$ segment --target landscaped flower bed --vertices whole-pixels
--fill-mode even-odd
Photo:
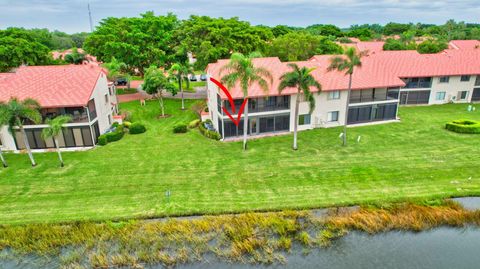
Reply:
[[[480,133],[480,122],[475,121],[471,120],[456,120],[446,124],[446,129],[454,132],[461,133],[477,134]]]

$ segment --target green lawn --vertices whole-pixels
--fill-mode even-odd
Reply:
[[[116,92],[117,95],[132,94],[137,92],[137,89],[133,88],[118,88],[117,87]]]
[[[6,155],[11,168],[0,170],[0,223],[54,222],[80,220],[100,220],[124,218],[284,209],[289,208],[309,208],[422,198],[473,195],[480,195],[479,156],[480,135],[461,135],[444,130],[444,122],[463,118],[480,120],[480,111],[468,113],[465,105],[453,105],[401,108],[400,113],[403,122],[349,129],[349,147],[342,147],[339,137],[340,128],[306,131],[299,134],[299,151],[291,151],[292,135],[267,138],[251,141],[247,152],[242,151],[241,142],[224,143],[206,139],[196,130],[191,130],[186,134],[172,134],[172,127],[179,122],[188,122],[195,118],[193,111],[180,111],[180,100],[167,100],[166,107],[170,118],[158,120],[159,108],[157,101],[148,101],[146,107],[139,107],[137,102],[122,104],[121,108],[132,111],[134,120],[144,121],[149,131],[140,135],[127,135],[120,141],[85,152],[64,153],[66,167],[60,170],[55,153],[35,154],[39,165],[31,169],[27,155]],[[165,190],[171,190],[170,203],[165,197]],[[361,143],[355,142],[358,135],[362,136]]]
[[[188,89],[185,81],[183,81],[182,84],[183,90],[186,92],[195,92],[194,87],[206,87],[206,82],[204,81],[190,81]],[[178,83],[173,83],[173,84],[178,90]]]

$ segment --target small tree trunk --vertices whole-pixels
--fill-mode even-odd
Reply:
[[[162,117],[166,116],[165,115],[164,110],[164,105],[163,101],[162,92],[160,92],[159,95],[159,101],[161,109]]]
[[[0,146],[0,158],[2,162],[4,168],[5,166],[5,168],[9,166],[8,165],[4,157]]]
[[[22,134],[25,146],[29,157],[31,162],[32,166],[36,166],[36,162],[35,161],[32,153],[31,150],[26,134],[25,130],[23,126],[24,125],[21,125],[19,126]]]
[[[60,162],[60,166],[63,167],[64,167],[64,163],[60,149],[58,141],[58,136],[55,136],[54,138],[58,156]]]
[[[184,98],[182,81],[182,77],[180,76],[178,77],[179,83],[179,87],[181,94],[181,100],[182,104],[181,109],[183,110],[185,109],[184,104]]]
[[[295,105],[294,131],[294,136],[293,149],[296,150],[298,149],[297,140],[298,126],[299,108],[300,91],[300,89],[298,93],[297,93]]]
[[[343,146],[346,146],[347,144],[347,132],[348,116],[350,100],[351,91],[352,83],[352,74],[349,74],[349,85],[348,89],[346,105],[345,114],[345,118],[343,134]]]
[[[190,82],[188,76],[186,78],[186,89],[189,90],[190,90]]]
[[[248,99],[247,97],[244,111],[244,124],[243,145],[243,149],[244,151],[247,150],[247,142],[248,124]]]

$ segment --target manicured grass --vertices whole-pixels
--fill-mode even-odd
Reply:
[[[181,83],[184,91],[187,92],[195,92],[194,88],[197,87],[206,87],[206,82],[204,81],[190,81],[188,89],[187,86],[185,81]],[[178,83],[173,83],[176,88],[178,89]]]
[[[179,123],[187,123],[196,117],[190,110],[180,111],[180,100],[167,100],[165,112],[173,116],[165,119],[157,119],[160,110],[157,101],[147,102],[147,107],[139,107],[137,102],[122,104],[121,108],[133,111],[133,121],[143,121],[148,129],[146,133],[134,136],[129,134],[121,140],[86,152],[64,153],[66,168],[59,168],[55,153],[35,154],[39,165],[31,169],[27,155],[7,154],[11,166],[7,169],[0,169],[0,223],[56,222],[80,220],[101,220],[125,218],[267,210],[294,208],[309,208],[366,203],[378,203],[419,198],[434,198],[452,196],[480,195],[479,154],[480,135],[463,135],[444,130],[445,123],[461,117],[480,121],[480,112],[467,112],[466,105],[450,105],[400,108],[401,123],[349,128],[349,147],[342,147],[338,136],[342,128],[312,130],[299,133],[299,151],[291,150],[292,135],[265,138],[250,141],[248,152],[242,152],[241,142],[224,143],[204,138],[196,129],[184,134],[173,134],[173,126]],[[172,192],[169,200],[164,196],[167,189]],[[360,143],[356,142],[358,135],[362,136]]]
[[[133,88],[117,88],[117,95],[132,94],[137,92],[137,89]]]

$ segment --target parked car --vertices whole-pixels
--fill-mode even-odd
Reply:
[[[115,85],[118,86],[126,86],[128,82],[126,78],[119,78],[115,81]]]
[[[197,81],[197,79],[196,75],[191,75],[190,77],[190,81]]]
[[[207,81],[207,75],[205,74],[201,74],[200,79],[202,81]]]

